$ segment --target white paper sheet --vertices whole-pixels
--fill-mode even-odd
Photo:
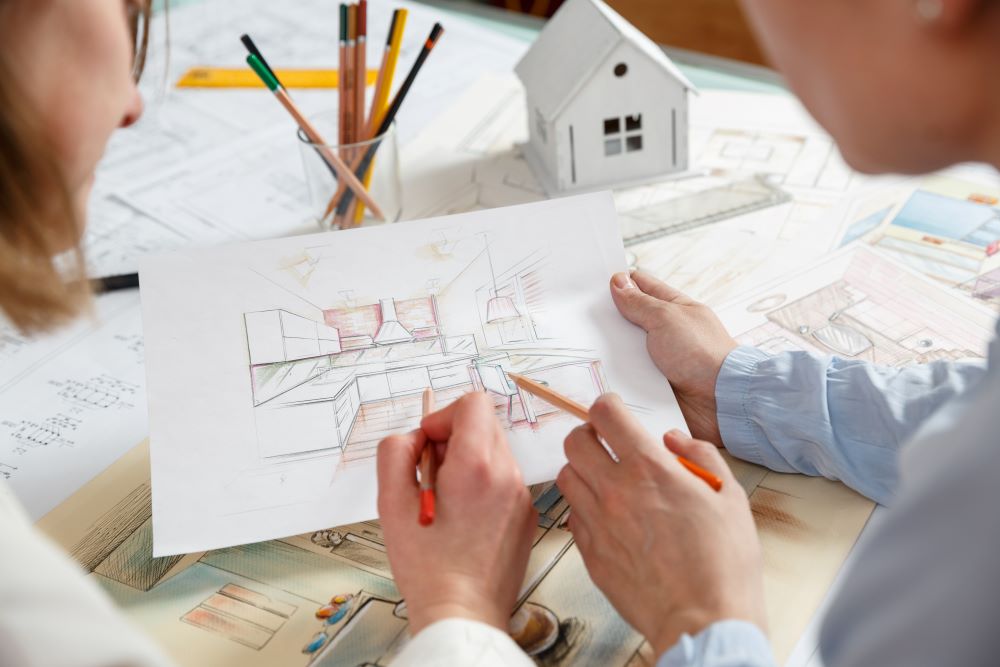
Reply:
[[[147,430],[142,338],[138,295],[134,291],[103,296],[97,301],[93,320],[85,320],[52,335],[32,340],[17,333],[10,324],[0,320],[0,484],[7,483],[33,519],[38,519],[145,437]]]
[[[422,388],[432,386],[441,405],[470,390],[483,390],[493,399],[528,484],[554,478],[564,461],[561,441],[576,422],[535,399],[522,398],[506,377],[507,370],[526,373],[586,403],[607,389],[619,392],[654,433],[684,424],[668,385],[643,352],[643,333],[618,315],[608,292],[609,276],[626,267],[613,201],[604,193],[388,226],[172,254],[146,259],[141,274],[151,427],[155,553],[159,555],[196,551],[284,536],[375,517],[374,453],[380,437],[417,426]]]

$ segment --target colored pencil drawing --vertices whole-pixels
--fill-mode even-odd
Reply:
[[[925,178],[904,187],[860,197],[850,205],[840,246],[861,239],[917,271],[994,307],[1000,307],[1000,195],[1000,190],[992,180],[993,176],[959,168],[946,173]]]
[[[39,527],[69,552],[142,629],[150,634],[178,664],[253,667],[278,664],[314,667],[388,665],[408,641],[408,614],[389,567],[382,530],[377,521],[366,521],[272,541],[227,548],[178,558],[153,558],[149,530],[150,508],[148,447],[144,444],[135,448],[40,522]],[[870,503],[841,486],[824,480],[773,474],[750,464],[729,460],[738,480],[749,495],[764,548],[766,590],[773,642],[780,661],[788,653],[840,565],[839,558],[817,558],[819,543],[826,557],[834,550],[845,556],[872,509]],[[591,582],[566,524],[569,507],[552,483],[530,487],[539,518],[526,576],[510,624],[511,635],[538,665],[598,664],[613,667],[653,666],[657,657]],[[795,573],[810,570],[810,585],[805,587]]]
[[[774,353],[801,349],[895,366],[939,360],[981,359],[990,336],[989,314],[880,255],[862,248],[827,261],[812,270],[760,291],[740,306],[757,324],[737,337],[739,341]],[[953,317],[941,319],[940,312],[951,312]]]
[[[380,292],[364,298],[359,287],[327,292],[332,296],[321,302],[324,248],[308,248],[300,260],[282,265],[280,272],[296,275],[306,307],[297,312],[284,308],[244,313],[249,371],[261,462],[280,463],[322,456],[347,465],[372,458],[381,438],[416,427],[420,418],[420,396],[425,388],[433,389],[439,408],[471,391],[485,392],[493,401],[499,418],[507,429],[532,429],[567,416],[517,388],[508,373],[523,374],[558,387],[586,405],[609,389],[600,362],[590,350],[573,348],[557,340],[547,307],[546,272],[548,248],[538,248],[513,258],[495,256],[486,235],[450,238],[442,233],[420,251],[434,255],[433,265],[441,268],[405,294]],[[306,433],[295,427],[305,421],[314,427]]]

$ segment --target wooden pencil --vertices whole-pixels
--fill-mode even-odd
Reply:
[[[388,130],[395,118],[413,83],[427,59],[430,53],[436,45],[444,30],[440,23],[435,23],[422,49],[382,120],[374,136],[379,136]],[[336,209],[335,221],[343,221],[345,212],[353,197],[343,188],[339,188],[332,197],[324,214],[324,220]],[[374,144],[367,149],[352,165],[352,170],[357,174],[364,174],[373,158],[378,145]]]
[[[366,50],[367,38],[367,0],[360,0],[357,6],[357,30],[355,68],[355,106],[354,113],[355,117],[354,142],[363,141],[368,138],[364,135],[365,115],[365,107],[367,54]]]
[[[436,492],[435,488],[437,463],[434,448],[434,444],[428,441],[425,445],[421,454],[420,467],[420,509],[418,519],[420,525],[425,526],[431,525],[435,519]],[[424,389],[422,400],[422,414],[425,416],[433,412],[435,399],[433,390],[429,387]]]
[[[354,136],[355,121],[356,73],[356,28],[357,12],[356,5],[350,4],[347,11],[347,40],[345,76],[345,137],[344,144],[351,144],[356,140]],[[354,156],[347,155],[348,160]]]
[[[364,135],[367,140],[374,139],[379,125],[388,108],[389,96],[391,90],[408,13],[407,9],[395,9],[393,14],[385,45],[368,116],[366,121]],[[346,220],[351,222],[351,226],[359,226],[363,220],[365,207],[363,203],[358,203],[354,212],[348,215]],[[362,179],[366,188],[370,186],[374,165],[374,161],[365,172]]]
[[[346,143],[346,78],[347,56],[347,6],[344,2],[339,5],[339,43],[338,66],[338,145],[341,146]]]
[[[403,32],[408,13],[406,9],[396,9],[393,13],[379,69],[374,92],[366,124],[366,134],[367,138],[373,138],[381,120],[381,116],[387,108],[388,100],[395,71]]]
[[[572,414],[584,422],[589,422],[589,410],[581,404],[538,382],[524,376],[511,373],[507,373],[508,377],[522,390],[545,401],[551,405]],[[677,460],[681,465],[704,481],[716,491],[720,491],[722,487],[722,480],[712,473],[681,456],[677,456]]]
[[[376,203],[367,192],[361,182],[355,174],[335,152],[330,149],[321,135],[294,103],[287,91],[280,87],[278,82],[263,65],[257,56],[250,54],[247,58],[248,63],[293,118],[328,165],[332,167],[338,177],[338,183],[342,183],[346,188],[363,201],[377,218],[384,220],[384,215]]]

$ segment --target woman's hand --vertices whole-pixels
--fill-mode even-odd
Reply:
[[[643,634],[660,656],[675,644],[683,632],[693,636],[714,622],[728,619],[749,620],[765,630],[760,546],[746,495],[714,447],[675,431],[665,434],[662,444],[648,434],[615,395],[601,396],[590,410],[591,423],[577,428],[564,441],[568,463],[558,475],[557,484],[572,508],[569,525],[591,576],[625,620]],[[672,453],[681,455],[719,476],[724,483],[719,493],[681,466]],[[621,460],[616,465],[599,442],[595,433],[600,433]]]
[[[647,274],[635,272],[630,275],[623,273],[616,274],[612,279],[611,291],[615,304],[624,317],[647,331],[647,349],[653,361],[671,384],[690,431],[695,437],[722,446],[716,410],[715,385],[721,367],[727,356],[737,345],[711,309]]]
[[[379,512],[391,567],[398,587],[407,602],[411,631],[415,634],[428,625],[446,618],[462,617],[485,622],[505,631],[524,577],[538,518],[500,425],[485,394],[469,394],[422,421],[421,430],[383,440],[378,447]],[[428,440],[435,445],[440,462],[436,480],[437,507],[434,523],[425,527],[418,524],[419,494],[416,471],[422,449]]]

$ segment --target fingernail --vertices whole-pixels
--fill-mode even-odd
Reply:
[[[612,281],[615,287],[622,290],[635,288],[635,286],[629,275],[623,272],[614,274]]]

